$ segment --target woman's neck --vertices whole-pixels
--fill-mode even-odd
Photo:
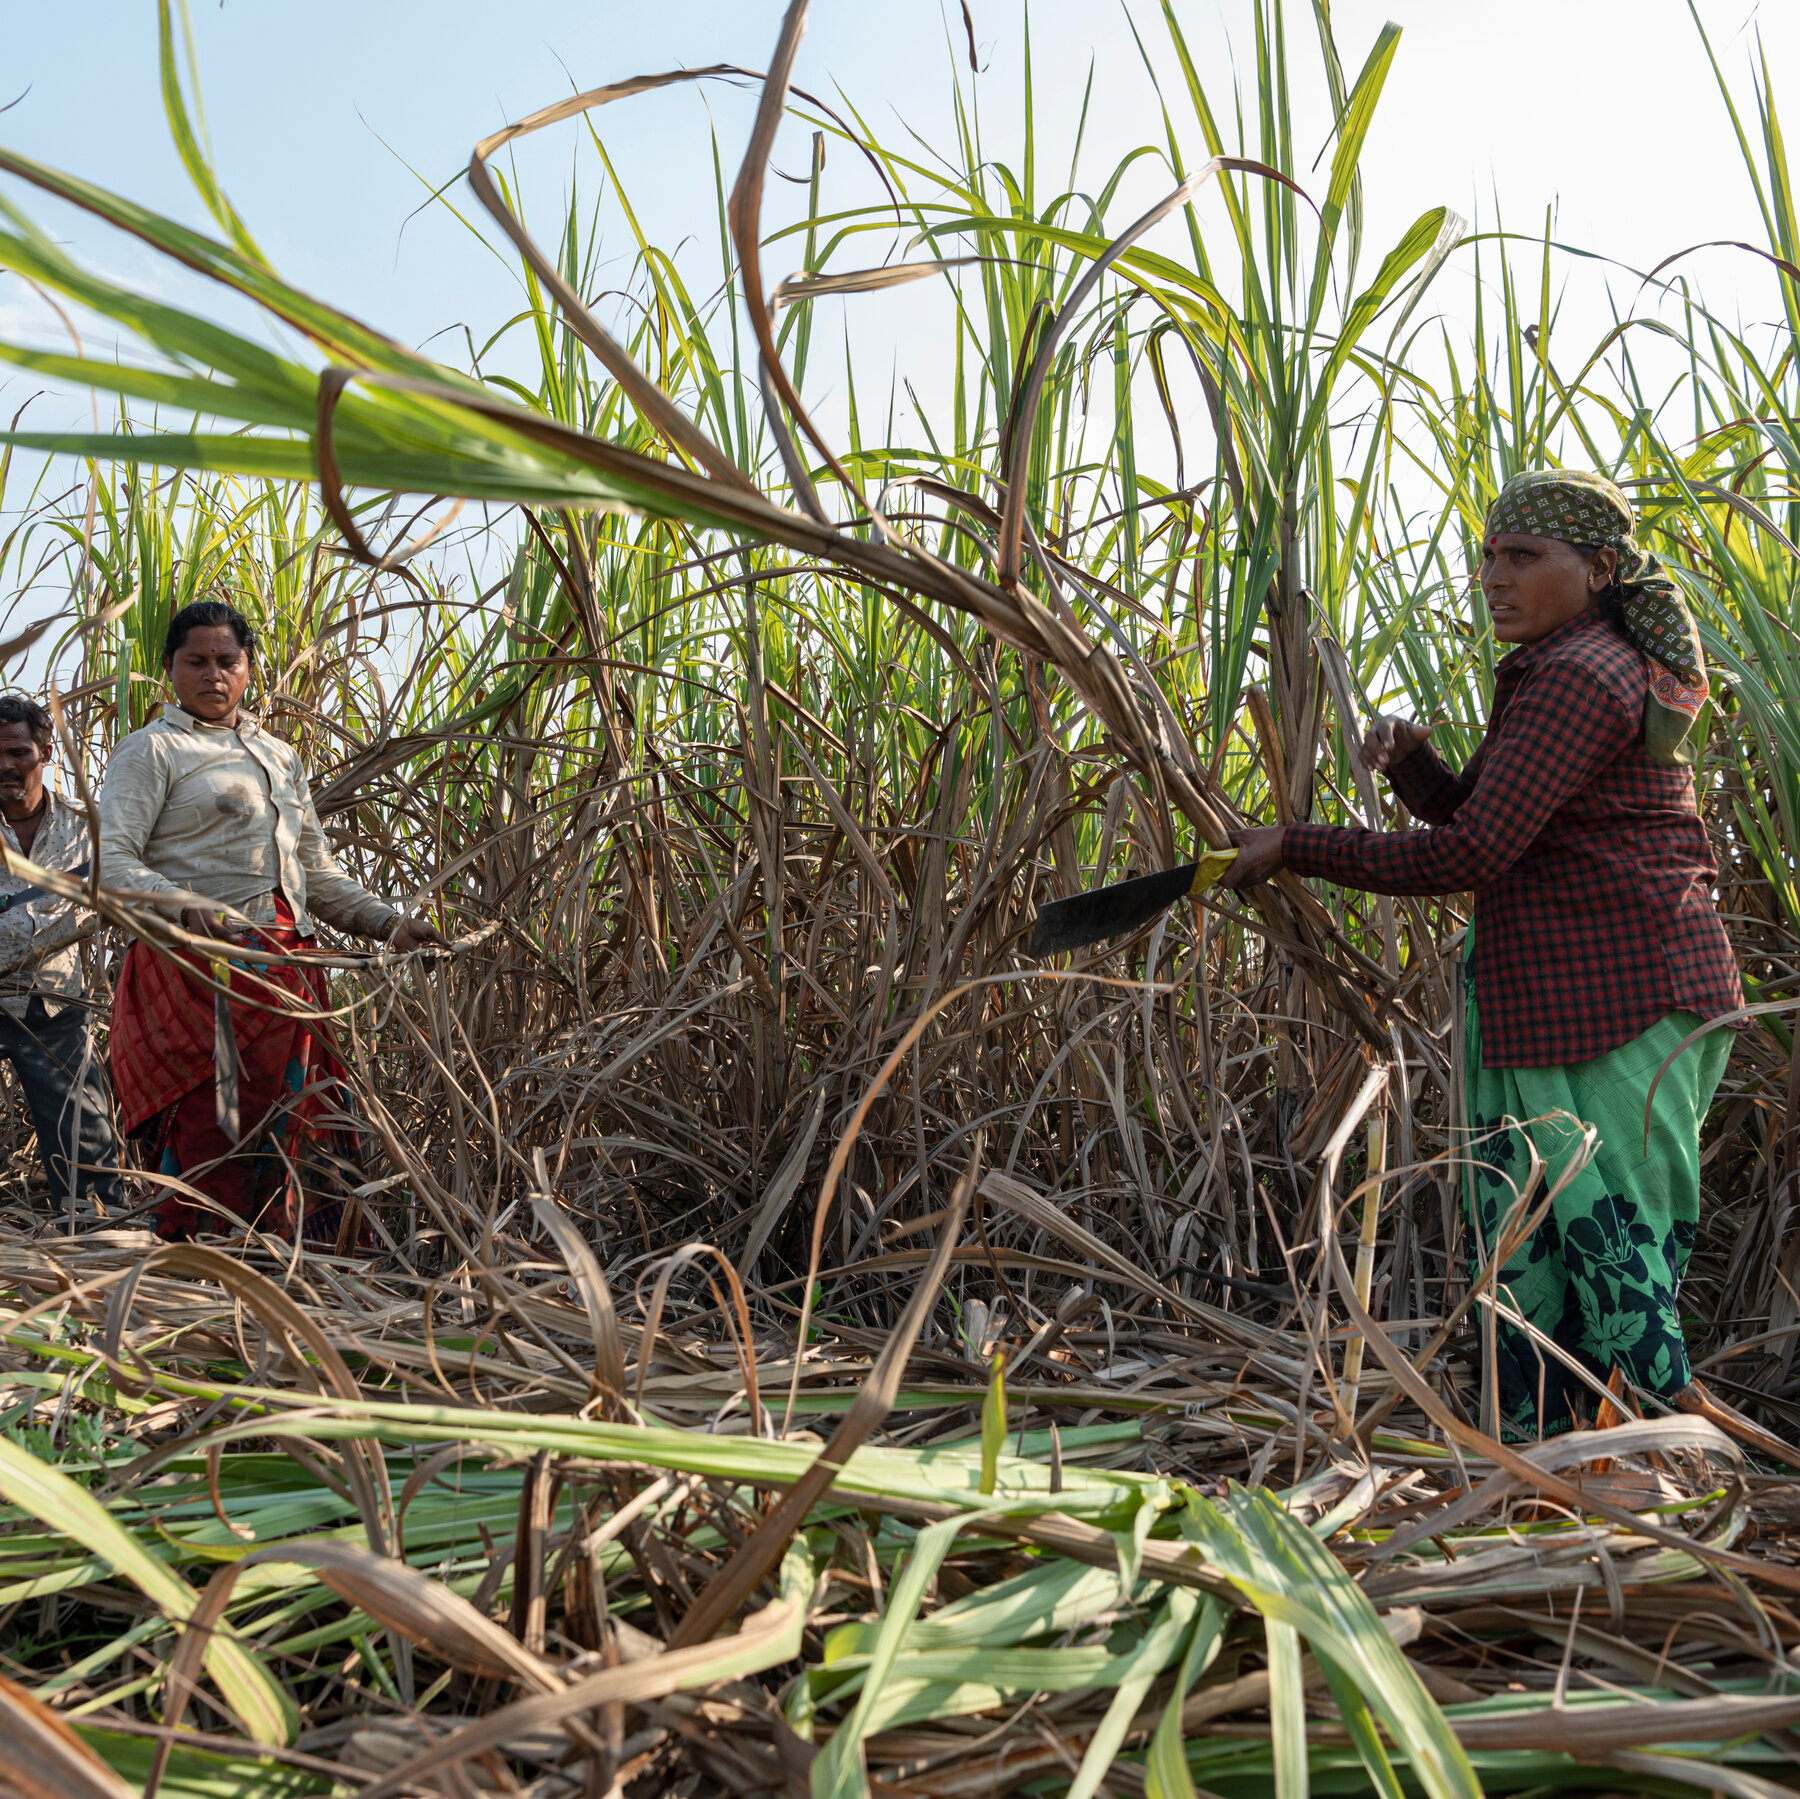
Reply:
[[[197,713],[189,711],[187,715],[202,725],[223,730],[236,730],[242,719],[242,707],[234,708],[227,716],[216,718],[209,718]],[[189,709],[183,707],[184,712]]]

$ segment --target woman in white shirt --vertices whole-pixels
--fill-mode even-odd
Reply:
[[[165,897],[191,932],[284,952],[315,946],[312,918],[402,950],[445,941],[424,917],[407,917],[348,877],[327,848],[299,756],[241,709],[254,668],[256,637],[244,615],[221,601],[183,607],[171,620],[162,659],[176,702],[114,749],[100,793],[100,881],[108,888]],[[343,1073],[322,1025],[274,1008],[271,994],[250,986],[261,1004],[224,1004],[176,958],[160,955],[139,940],[129,948],[114,997],[109,1053],[123,1131],[141,1142],[171,1187],[158,1212],[158,1233],[177,1241],[242,1220],[292,1236],[302,1220],[308,1241],[340,1241],[357,1233],[333,1164],[355,1165],[354,1137],[339,1096]],[[286,990],[304,1013],[329,1009],[323,970],[267,964],[266,978]],[[227,1012],[236,1052],[236,1094],[215,1069]],[[336,1155],[306,1154],[309,1141],[328,1134],[328,1111],[338,1118]],[[336,1197],[302,1191],[303,1155],[308,1182],[338,1189]]]

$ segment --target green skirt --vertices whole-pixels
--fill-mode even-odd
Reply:
[[[1555,1186],[1581,1137],[1577,1119],[1599,1131],[1598,1152],[1556,1199],[1549,1213],[1500,1272],[1501,1301],[1604,1383],[1616,1365],[1638,1388],[1671,1395],[1692,1378],[1677,1302],[1699,1219],[1699,1130],[1729,1058],[1733,1032],[1720,1028],[1688,1048],[1662,1076],[1650,1105],[1647,1154],[1645,1112],[1650,1086],[1666,1058],[1701,1021],[1692,1012],[1673,1011],[1634,1040],[1598,1058],[1557,1067],[1491,1068],[1484,1065],[1473,983],[1465,963],[1467,1108],[1471,1147],[1468,1186],[1473,1268],[1482,1266],[1530,1166],[1523,1121],[1547,1166],[1532,1209]],[[1495,1365],[1502,1437],[1517,1442],[1557,1434],[1593,1411],[1591,1389],[1503,1315],[1496,1325]]]

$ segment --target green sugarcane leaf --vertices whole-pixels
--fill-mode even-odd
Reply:
[[[816,1458],[818,1450],[804,1444],[696,1434],[671,1427],[620,1424],[571,1418],[552,1420],[467,1408],[409,1405],[373,1400],[333,1400],[330,1417],[313,1413],[292,1422],[279,1415],[298,1400],[290,1391],[239,1386],[230,1390],[243,1401],[273,1408],[255,1423],[258,1435],[300,1435],[335,1440],[374,1438],[399,1443],[492,1443],[512,1451],[522,1449],[624,1460],[724,1478],[792,1484]],[[1065,1465],[1061,1491],[1051,1492],[1049,1467],[1031,1460],[1001,1457],[991,1501],[979,1496],[980,1454],[958,1444],[919,1451],[863,1446],[850,1458],[834,1484],[838,1494],[871,1493],[962,1505],[972,1512],[1065,1512],[1109,1529],[1129,1529],[1147,1499],[1159,1505],[1169,1489],[1160,1477],[1120,1470],[1097,1470]],[[170,1390],[221,1398],[224,1388],[167,1374],[161,1383]]]
[[[290,323],[338,359],[355,366],[440,377],[479,396],[480,382],[442,369],[348,316],[287,285],[263,266],[217,241],[85,180],[64,173],[17,153],[0,147],[0,171],[8,172],[136,237],[193,270],[228,287]],[[9,206],[7,216],[19,216]]]
[[[1369,325],[1374,321],[1405,274],[1430,254],[1442,234],[1449,210],[1441,205],[1421,215],[1384,259],[1373,281],[1352,303],[1315,386],[1314,396],[1292,442],[1296,457],[1310,451],[1334,391],[1337,376]]]
[[[0,342],[0,359],[50,378],[205,416],[233,418],[245,423],[304,429],[312,424],[312,407],[275,403],[245,388],[182,375],[24,349]]]
[[[193,125],[181,87],[175,52],[172,12],[169,0],[159,0],[159,65],[165,113],[179,154],[191,180],[212,214],[225,229],[240,253],[259,262],[266,262],[241,219],[224,194]],[[191,67],[193,55],[191,37],[186,44]],[[188,19],[183,8],[184,36]]]
[[[1319,1662],[1342,1718],[1380,1799],[1404,1799],[1404,1792],[1381,1740],[1369,1707],[1356,1686],[1328,1656],[1320,1656]]]
[[[1127,1591],[1116,1572],[1060,1559],[1044,1562],[995,1585],[969,1594],[908,1627],[904,1647],[909,1651],[943,1648],[1005,1648],[1033,1636],[1066,1633],[1101,1613],[1117,1610],[1125,1601]],[[839,1625],[825,1639],[822,1662],[828,1668],[849,1657],[871,1652],[882,1626],[874,1621]]]
[[[732,524],[701,507],[659,497],[650,474],[643,485],[617,480],[576,464],[536,463],[499,444],[477,452],[471,444],[461,455],[430,458],[387,451],[345,453],[338,458],[346,485],[425,495],[454,494],[491,501],[622,508],[655,516],[684,517],[694,524],[730,529]],[[317,478],[316,454],[310,441],[236,434],[58,433],[0,432],[0,442],[47,453],[284,480],[310,481]]]
[[[1101,1644],[1075,1648],[938,1649],[915,1652],[899,1651],[890,1665],[881,1663],[877,1655],[844,1659],[832,1665],[831,1675],[849,1674],[855,1677],[831,1682],[832,1695],[846,1697],[866,1689],[867,1680],[878,1665],[887,1665],[892,1681],[906,1680],[917,1685],[954,1683],[976,1679],[1000,1689],[1061,1691],[1116,1684],[1122,1657]]]
[[[0,1436],[0,1497],[100,1556],[131,1581],[173,1621],[187,1619],[199,1598],[164,1562],[121,1525],[95,1496],[67,1475],[47,1465],[20,1446]],[[205,1652],[205,1667],[254,1741],[284,1746],[292,1744],[299,1731],[299,1715],[289,1694],[272,1676],[266,1666],[233,1635],[221,1629]]]
[[[914,1722],[1016,1702],[1038,1692],[1105,1691],[1133,1680],[1146,1664],[1141,1658],[1162,1656],[1158,1669],[1166,1668],[1180,1650],[1180,1639],[1164,1635],[1146,1649],[1145,1641],[1118,1651],[1104,1645],[1080,1648],[931,1651],[915,1655],[901,1653],[878,1678],[871,1667],[851,1673],[849,1678],[808,1679],[809,1700],[843,1702],[860,1695],[866,1709],[864,1737]],[[1143,1683],[1126,1719],[1134,1714],[1149,1683]]]
[[[1305,1638],[1322,1661],[1328,1659],[1352,1681],[1408,1760],[1413,1775],[1431,1799],[1479,1799],[1481,1788],[1466,1754],[1413,1667],[1388,1634],[1367,1597],[1320,1542],[1267,1494],[1234,1487],[1221,1503],[1189,1495],[1182,1529],[1203,1548],[1210,1562],[1258,1609],[1270,1630],[1273,1681],[1276,1625]],[[1296,1645],[1293,1673],[1296,1687],[1285,1703],[1300,1718]]]
[[[864,1733],[865,1738],[875,1730],[894,1730],[911,1724],[980,1713],[1008,1703],[1017,1704],[1021,1697],[1042,1689],[1001,1687],[978,1679],[935,1681],[918,1680],[891,1675],[882,1686],[878,1704],[868,1713],[873,1729]],[[850,1788],[850,1792],[862,1793],[866,1789]]]
[[[1142,1562],[1143,1548],[1161,1514],[1161,1495],[1149,1494],[1137,1509],[1129,1529],[1113,1532],[1118,1556],[1120,1581],[1128,1594],[1135,1588]]]
[[[1274,1754],[1276,1799],[1308,1799],[1310,1788],[1305,1723],[1305,1709],[1299,1632],[1292,1626],[1264,1613],[1264,1621],[1270,1689],[1271,1740]]]
[[[907,1629],[917,1616],[928,1587],[966,1521],[959,1517],[935,1524],[920,1533],[906,1565],[890,1591],[887,1612],[856,1707],[812,1763],[811,1788],[815,1799],[861,1799],[867,1788],[861,1744],[877,1725],[874,1721]]]
[[[1333,157],[1328,191],[1322,210],[1327,231],[1334,228],[1348,200],[1357,172],[1361,152],[1402,35],[1400,26],[1390,22],[1383,25],[1359,75],[1337,129],[1338,143]]]
[[[1181,1720],[1185,1696],[1216,1656],[1229,1614],[1217,1599],[1207,1596],[1188,1641],[1174,1689],[1155,1730],[1145,1768],[1146,1799],[1198,1799],[1185,1754]]]
[[[1200,1596],[1189,1588],[1172,1589],[1159,1617],[1136,1650],[1118,1659],[1127,1664],[1119,1672],[1116,1693],[1087,1747],[1067,1794],[1067,1799],[1093,1799],[1112,1764],[1151,1685],[1171,1663],[1181,1657],[1192,1637],[1193,1627],[1201,1607]]]

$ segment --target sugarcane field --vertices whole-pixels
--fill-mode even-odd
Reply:
[[[1778,105],[1800,91],[1800,15],[1726,0],[1390,0],[1008,0],[911,6],[340,8],[157,5],[18,12],[0,129],[0,1799],[714,1799],[1158,1799],[1800,1795],[1800,219]]]

